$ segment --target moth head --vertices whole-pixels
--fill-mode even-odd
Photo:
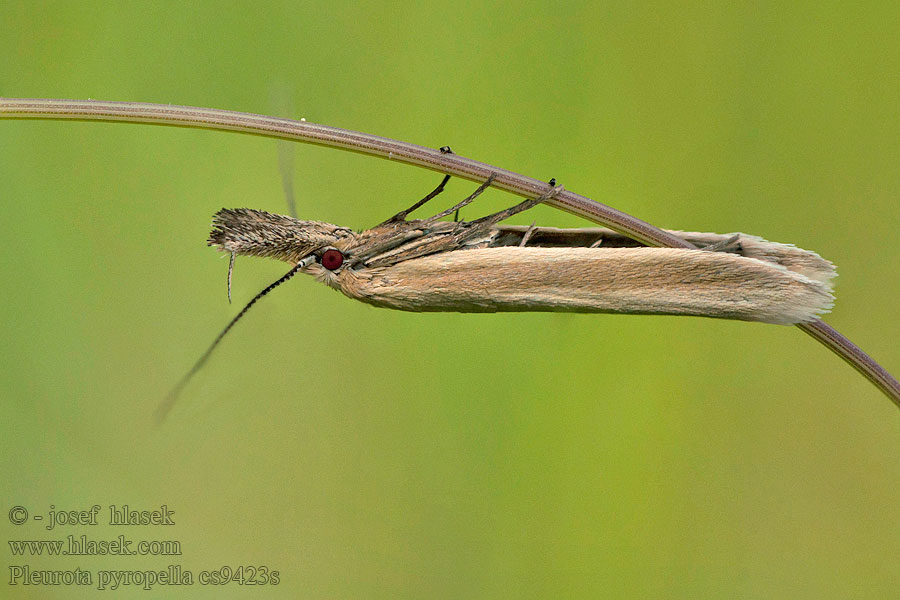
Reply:
[[[233,255],[270,257],[294,264],[311,256],[326,269],[335,270],[343,264],[344,257],[356,240],[356,234],[350,229],[316,221],[306,221],[253,209],[222,209],[213,216],[213,227],[207,243]]]

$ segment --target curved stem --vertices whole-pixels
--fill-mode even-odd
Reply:
[[[426,168],[481,183],[493,173],[497,174],[491,186],[525,197],[536,197],[549,191],[550,186],[545,182],[449,153],[442,153],[438,150],[367,134],[307,122],[225,110],[145,103],[107,102],[87,100],[13,99],[0,98],[0,118],[37,119],[62,119],[140,123],[235,131],[251,134],[328,146],[353,151]],[[675,236],[622,212],[565,190],[547,203],[558,208],[604,224],[643,243],[653,246],[694,247]]]
[[[480,182],[495,174],[492,186],[525,197],[538,197],[551,189],[548,183],[453,154],[386,138],[307,122],[225,110],[145,103],[109,102],[85,100],[19,99],[0,98],[0,118],[31,119],[61,119],[127,122],[226,130],[328,146],[385,158]],[[694,248],[692,244],[632,216],[565,189],[548,201],[550,205],[609,227],[647,245],[680,248]],[[797,325],[847,362],[867,378],[900,407],[900,383],[876,362],[848,339],[820,320]]]
[[[832,327],[820,319],[816,319],[807,323],[801,323],[796,326],[821,343],[848,363],[879,389],[900,408],[900,382],[855,344]]]

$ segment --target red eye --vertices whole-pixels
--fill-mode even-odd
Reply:
[[[344,258],[343,254],[338,250],[332,248],[325,251],[322,255],[320,260],[323,267],[333,271],[339,268],[343,264]]]

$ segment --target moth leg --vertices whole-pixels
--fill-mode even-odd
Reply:
[[[393,222],[404,221],[408,215],[410,213],[438,195],[443,192],[445,186],[450,178],[450,174],[444,176],[440,184],[431,192],[423,198],[407,209],[398,213],[379,225],[384,225]],[[443,154],[454,154],[452,150],[449,146],[443,146],[438,149]]]
[[[740,234],[736,234],[726,239],[700,248],[700,249],[705,251],[720,252],[735,252],[740,253],[742,249],[740,241]]]
[[[449,175],[445,175],[439,185],[430,193],[410,207],[396,214],[381,224],[382,225],[394,222],[404,221],[409,213],[410,213],[438,195],[443,191],[446,184],[449,180],[451,176]]]
[[[451,214],[470,203],[489,187],[496,177],[496,173],[491,173],[486,181],[479,186],[471,195],[456,205],[431,217],[424,221],[431,222]]]
[[[549,191],[536,198],[527,200],[519,204],[512,207],[473,221],[470,223],[477,224],[487,223],[491,226],[511,216],[532,208],[537,205],[558,195],[564,189],[562,185],[555,185]],[[550,181],[555,183],[555,178]]]
[[[523,248],[527,243],[534,233],[536,229],[536,221],[534,221],[525,232],[518,246]]]

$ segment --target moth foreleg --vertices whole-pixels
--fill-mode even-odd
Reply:
[[[382,225],[405,220],[408,214],[420,207],[441,193],[442,193],[451,176],[449,174],[444,176],[439,185],[431,192],[410,207],[396,214],[381,224]]]

